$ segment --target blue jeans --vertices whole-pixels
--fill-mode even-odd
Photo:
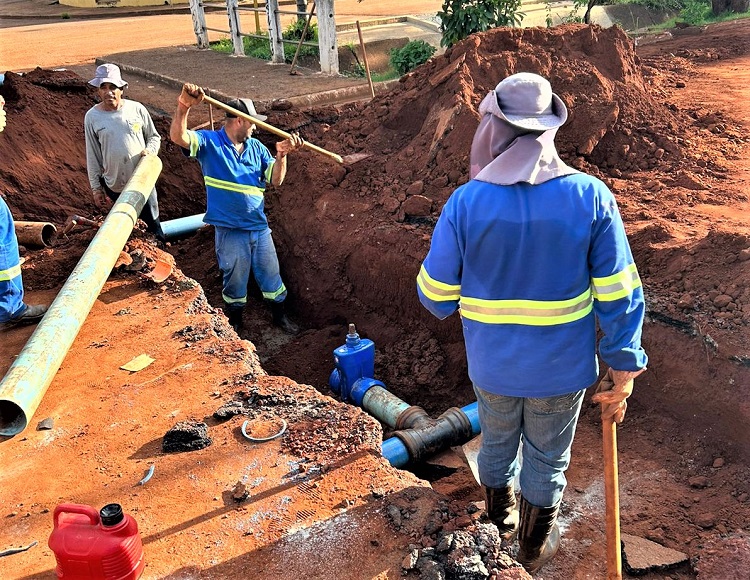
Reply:
[[[247,303],[247,287],[251,271],[265,299],[281,303],[286,298],[287,292],[280,275],[279,264],[270,228],[259,231],[252,231],[215,226],[215,245],[218,262],[223,275],[223,285],[222,298],[229,308],[241,309]]]
[[[482,443],[478,457],[478,468],[482,484],[496,489],[510,486],[520,469],[520,486],[523,497],[532,504],[539,507],[549,507],[557,505],[562,498],[566,483],[565,472],[569,465],[573,440],[585,390],[549,398],[522,398],[497,395],[481,389],[475,385],[474,390],[477,396],[479,420],[482,432]],[[519,464],[519,447],[522,441],[522,465]]]
[[[17,240],[12,215],[4,200],[0,196],[0,323],[6,322],[23,314],[27,307],[22,300],[24,296]]]

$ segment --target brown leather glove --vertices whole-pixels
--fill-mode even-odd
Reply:
[[[179,104],[180,104],[189,109],[189,108],[202,102],[204,95],[203,89],[193,84],[187,83],[183,85],[181,93],[178,99]]]
[[[638,371],[619,371],[610,368],[598,385],[595,394],[592,398],[593,401],[602,405],[601,412],[602,419],[612,418],[618,424],[623,421],[627,408],[627,398],[632,394],[633,388],[633,379],[646,370],[645,368]]]

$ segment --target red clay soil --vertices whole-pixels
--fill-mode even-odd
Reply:
[[[746,579],[750,563],[750,468],[750,226],[748,222],[748,106],[750,25],[746,21],[722,24],[639,48],[621,30],[572,25],[548,29],[497,30],[469,38],[402,79],[399,88],[364,103],[272,114],[270,122],[342,155],[365,154],[361,160],[341,166],[309,151],[294,156],[285,185],[267,195],[267,207],[290,296],[291,313],[306,330],[292,339],[274,330],[256,292],[245,316],[247,342],[236,341],[219,311],[221,287],[210,228],[168,247],[180,270],[162,286],[121,270],[112,276],[32,422],[53,415],[61,426],[50,432],[32,430],[0,444],[3,528],[0,549],[47,538],[55,504],[73,500],[100,506],[117,499],[134,511],[146,534],[150,578],[398,578],[413,553],[423,557],[407,576],[430,578],[430,548],[455,529],[478,530],[480,491],[463,461],[443,456],[441,467],[414,469],[432,484],[391,468],[376,457],[382,429],[373,419],[325,397],[334,348],[342,344],[348,322],[377,344],[376,376],[401,398],[434,414],[472,401],[458,319],[433,320],[417,302],[414,280],[442,205],[453,190],[468,179],[468,154],[481,100],[505,75],[526,69],[545,75],[570,109],[570,121],[559,131],[558,144],[564,160],[603,179],[617,195],[649,302],[644,338],[651,369],[638,380],[626,421],[619,431],[622,530],[689,554],[690,564],[645,578]],[[0,185],[17,219],[48,219],[60,225],[71,212],[94,216],[85,171],[81,118],[95,100],[84,80],[72,74],[38,70],[22,77],[9,73],[0,91],[8,102],[9,124],[0,141]],[[601,441],[597,407],[587,404],[582,412],[561,518],[564,536],[558,556],[538,578],[605,578]],[[157,185],[166,219],[202,212],[204,199],[198,167],[168,143],[161,148],[164,169]],[[51,249],[28,252],[23,277],[33,296],[52,296],[73,268],[93,233],[78,229]],[[178,419],[206,420],[214,444],[199,451],[169,456],[160,451],[161,437]],[[45,546],[0,560],[1,578],[41,578],[54,564]],[[289,432],[276,441],[249,447],[238,430],[245,418],[266,417],[267,411],[288,420]],[[158,361],[139,375],[124,377],[118,367],[144,351]],[[3,365],[17,353],[31,330],[17,330],[2,340]],[[454,552],[442,565],[448,577],[487,578],[481,567],[460,577]],[[498,579],[523,576],[492,547]],[[137,232],[129,247],[155,259],[163,254]],[[242,414],[222,423],[210,414],[232,400]],[[151,462],[164,477],[133,488]],[[236,481],[250,488],[250,504],[235,503]],[[168,118],[156,122],[166,141]],[[206,297],[189,280],[199,280]]]

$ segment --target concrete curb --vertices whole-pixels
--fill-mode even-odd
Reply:
[[[253,100],[259,111],[264,113],[274,109],[274,104],[282,101],[290,104],[294,107],[303,108],[344,103],[369,98],[370,94],[369,83],[359,85],[293,97],[276,99]],[[98,57],[95,62],[96,66],[108,63],[115,64],[124,72],[162,83],[179,90],[187,81],[182,80],[111,60],[104,60]],[[398,85],[400,79],[394,79],[374,84],[375,94],[390,90]],[[209,90],[208,95],[226,103],[240,95],[228,95],[220,91]]]

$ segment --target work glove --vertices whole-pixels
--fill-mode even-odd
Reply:
[[[177,101],[188,109],[202,102],[204,95],[203,89],[193,84],[187,83],[183,85],[181,93]]]
[[[618,424],[623,421],[627,408],[627,398],[633,393],[633,379],[647,369],[643,369],[636,371],[620,371],[609,368],[606,374],[597,386],[596,391],[591,400],[602,405],[601,414],[603,420],[611,418]]]
[[[298,133],[291,133],[289,138],[283,141],[276,142],[277,159],[285,156],[289,153],[302,147],[304,143],[303,139],[299,135]]]

